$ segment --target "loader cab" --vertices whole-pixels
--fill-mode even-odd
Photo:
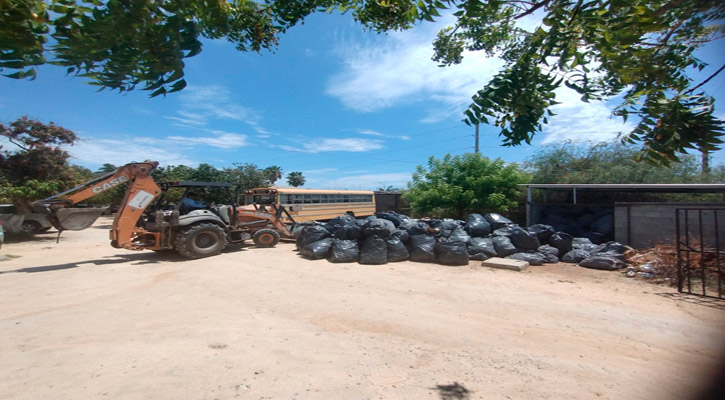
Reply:
[[[236,213],[232,211],[236,209],[235,197],[232,191],[232,185],[228,183],[208,182],[172,181],[174,182],[162,182],[158,184],[161,190],[161,194],[156,201],[147,211],[149,218],[161,210],[164,214],[176,213],[182,218],[187,215],[190,215],[193,211],[184,206],[184,200],[190,197],[192,193],[196,195],[194,200],[205,203],[204,210],[211,212],[220,218],[227,225],[233,226],[236,222]]]

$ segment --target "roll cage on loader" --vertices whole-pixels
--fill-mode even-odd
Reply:
[[[72,206],[127,182],[128,187],[112,225],[110,236],[112,247],[134,250],[175,250],[187,258],[199,258],[219,254],[228,243],[240,243],[251,237],[258,247],[273,247],[280,240],[280,235],[289,238],[291,234],[286,225],[282,223],[282,214],[292,219],[284,208],[246,210],[238,207],[229,183],[193,182],[176,182],[156,183],[150,173],[159,165],[154,161],[126,164],[114,172],[89,181],[79,186],[33,204],[34,208],[45,213],[53,226],[59,230],[82,230],[88,228],[108,208],[76,208]],[[220,188],[228,195],[230,205],[218,205],[188,212],[180,209],[181,202],[173,206],[163,203],[167,190],[173,187],[185,188],[184,197],[193,189]]]

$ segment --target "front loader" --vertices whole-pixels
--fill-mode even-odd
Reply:
[[[174,182],[156,183],[150,174],[159,163],[148,161],[140,163],[130,163],[107,175],[97,178],[77,187],[33,204],[35,209],[45,213],[52,224],[59,230],[80,230],[88,228],[107,209],[103,208],[82,208],[74,207],[79,203],[119,185],[127,183],[128,187],[114,220],[110,233],[111,245],[117,248],[160,251],[175,250],[183,256],[192,259],[217,255],[230,243],[240,243],[251,238],[258,247],[271,247],[277,244],[281,236],[287,238],[291,237],[290,229],[282,222],[282,215],[290,216],[283,208],[247,210],[237,206],[236,197],[231,190],[231,184],[210,182]],[[181,201],[192,191],[215,191],[215,202],[203,209],[185,210]],[[175,191],[184,190],[180,197],[168,193],[171,189]]]

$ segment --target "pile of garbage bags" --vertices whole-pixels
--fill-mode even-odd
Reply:
[[[539,224],[524,228],[496,213],[468,215],[465,221],[450,219],[415,219],[393,212],[382,212],[361,220],[345,214],[329,221],[304,227],[297,238],[297,248],[302,256],[311,259],[327,259],[332,263],[357,262],[364,264],[381,264],[406,260],[451,265],[467,265],[471,259],[482,261],[492,257],[501,257],[527,261],[531,265],[560,262],[576,263],[583,267],[610,270],[624,268],[626,260],[624,254],[629,248],[616,242],[594,244],[589,238],[575,237],[563,232],[558,232],[548,225]]]

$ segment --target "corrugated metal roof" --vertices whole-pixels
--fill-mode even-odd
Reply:
[[[702,193],[725,192],[725,183],[716,183],[714,184],[523,184],[518,186],[536,189],[551,190],[570,190],[575,189],[578,191],[616,191],[639,192],[658,192],[681,193]]]

